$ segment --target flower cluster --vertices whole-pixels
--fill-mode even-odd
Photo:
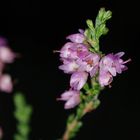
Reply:
[[[120,58],[126,53],[122,52],[121,52],[114,54],[112,53],[105,56],[100,60],[99,67],[100,67],[99,74],[99,82],[102,87],[105,86],[109,85],[113,80],[113,76],[116,76],[118,72],[118,74],[119,74],[123,73],[121,72],[127,70],[127,66],[123,65],[130,61],[132,60],[130,59],[126,60],[128,61],[124,61]]]
[[[16,56],[16,54],[12,52],[12,51],[8,46],[7,40],[5,38],[1,37],[0,38],[0,91],[6,92],[9,93],[13,90],[13,86],[11,76],[8,74],[6,74],[3,72],[6,65],[6,64],[13,63]]]
[[[83,30],[79,30],[80,33],[70,35],[66,38],[70,40],[70,41],[65,44],[60,51],[60,58],[63,63],[63,64],[59,66],[59,69],[63,70],[65,74],[66,73],[71,74],[70,83],[70,88],[69,90],[64,92],[59,99],[60,100],[66,101],[64,109],[69,109],[74,107],[80,103],[80,91],[83,87],[87,81],[89,75],[91,78],[96,76],[101,87],[107,86],[108,84],[109,86],[113,79],[113,76],[116,76],[117,73],[121,73],[123,71],[127,69],[127,68],[124,64],[131,60],[124,61],[120,58],[124,55],[124,52],[120,52],[116,54],[109,54],[105,56],[104,56],[99,53],[98,52],[94,53],[90,51],[90,46],[86,40],[86,38]]]

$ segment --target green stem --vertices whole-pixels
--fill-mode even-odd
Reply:
[[[91,84],[92,86],[91,88],[87,88],[85,91],[87,95],[86,95],[84,99],[82,99],[80,105],[78,107],[75,115],[71,115],[68,119],[68,120],[67,124],[66,129],[62,137],[62,140],[69,140],[74,137],[75,137],[79,129],[82,125],[81,119],[88,113],[94,110],[99,106],[100,102],[98,99],[98,96],[101,90],[101,88],[94,78],[94,79],[91,80]],[[94,84],[94,88],[93,86]]]

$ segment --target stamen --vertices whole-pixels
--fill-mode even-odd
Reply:
[[[53,53],[60,53],[60,51],[58,50],[53,50]]]
[[[133,60],[131,59],[129,59],[123,62],[123,64],[125,64]]]

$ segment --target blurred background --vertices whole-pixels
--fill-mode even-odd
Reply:
[[[106,139],[110,140],[119,139],[126,139],[131,138],[135,140],[140,138],[140,124],[139,117],[140,119],[139,82],[140,77],[139,70],[139,52],[140,48],[139,43],[140,25],[139,6],[138,2],[132,1],[115,1],[103,0],[69,1],[59,2],[52,1],[45,2],[41,1],[11,1],[9,2],[5,0],[0,2],[0,36],[6,37],[9,41],[10,47],[16,52],[21,54],[21,58],[16,60],[13,64],[8,65],[6,71],[9,72],[16,81],[14,91],[12,94],[0,93],[0,124],[3,128],[4,134],[3,140],[12,140],[16,129],[16,121],[13,115],[14,107],[13,100],[13,96],[16,91],[22,91],[26,98],[28,103],[33,106],[33,113],[31,121],[31,127],[30,140],[55,140],[61,136],[64,130],[66,118],[73,110],[63,110],[63,102],[57,102],[55,98],[59,97],[62,92],[69,88],[69,80],[70,76],[65,74],[57,68],[61,63],[59,60],[59,54],[54,54],[52,50],[58,50],[63,46],[66,41],[65,37],[70,34],[77,33],[79,28],[86,29],[86,24],[85,22],[87,18],[94,20],[100,8],[103,7],[113,12],[113,17],[107,24],[110,30],[108,34],[101,39],[101,50],[106,53],[123,51],[126,52],[124,59],[132,58],[132,62],[128,63],[129,70],[115,78],[112,84],[112,88],[106,88],[100,96],[101,104],[97,110],[89,114],[83,119],[84,125],[74,140],[99,140]]]

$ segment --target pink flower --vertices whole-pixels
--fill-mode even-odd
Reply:
[[[83,43],[85,39],[85,37],[83,31],[84,30],[80,30],[79,29],[80,33],[73,34],[66,37],[66,38],[75,43]]]
[[[114,55],[115,54],[109,54],[103,57],[100,62],[99,67],[100,67],[99,76],[99,84],[100,82],[101,86],[105,86],[110,84],[113,80],[113,76],[116,76],[118,72],[119,74],[123,72],[122,71],[126,70],[128,68],[123,64],[125,64],[131,60],[129,58],[127,61],[123,61],[121,58],[124,54],[124,52],[120,52]]]
[[[123,73],[121,72],[127,69],[127,66],[123,65],[130,61],[130,59],[126,60],[128,61],[124,61],[120,58],[124,55],[124,52],[120,52],[114,55],[115,54],[109,54],[103,57],[100,62],[100,69],[104,69],[104,71],[108,71],[109,72],[114,76],[116,76],[117,73]]]
[[[76,71],[79,71],[79,64],[77,62],[78,59],[81,59],[85,57],[89,54],[89,52],[86,46],[82,44],[72,43],[68,42],[70,43],[66,43],[62,49],[60,51],[60,55],[62,62],[63,60],[63,65],[59,66],[59,69],[63,70],[66,73],[72,73]]]
[[[97,73],[98,69],[98,68],[100,57],[98,54],[94,53],[88,53],[90,54],[85,57],[85,58],[77,60],[78,65],[79,63],[80,68],[78,68],[82,71],[84,71],[89,72],[91,77],[92,77]]]
[[[126,53],[122,52],[118,52],[120,53],[117,53],[113,56],[115,57],[114,60],[115,65],[116,69],[116,72],[120,74],[120,72],[121,74],[123,70],[124,71],[128,69],[127,66],[123,65],[131,61],[131,59],[129,59],[125,61],[122,61],[124,60],[120,58]]]
[[[80,66],[76,63],[77,62],[73,60],[69,60],[65,59],[63,60],[64,64],[59,66],[59,69],[63,70],[65,74],[66,73],[72,73],[77,71],[79,67]]]
[[[0,61],[4,63],[13,63],[14,60],[16,56],[11,50],[10,48],[3,46],[5,47],[0,47]]]
[[[114,58],[112,54],[109,54],[105,56],[101,59],[99,66],[100,64],[100,70],[102,71],[109,72],[111,75],[116,76],[116,69],[114,63]]]
[[[88,77],[88,73],[84,72],[76,72],[72,74],[71,77],[70,82],[70,86],[75,90],[79,90],[83,87],[86,82]]]
[[[108,72],[104,71],[100,71],[99,76],[98,80],[99,78],[99,82],[102,88],[103,87],[109,85],[113,80],[113,76]]]
[[[64,108],[66,109],[70,109],[75,107],[76,106],[80,103],[80,95],[78,94],[74,94],[65,104]]]
[[[9,93],[12,92],[13,89],[13,85],[10,75],[6,74],[4,74],[0,76],[0,89],[1,91]]]
[[[57,100],[67,101],[66,102],[64,108],[66,109],[70,109],[75,107],[76,106],[80,103],[80,95],[79,91],[71,90],[65,92],[60,96],[62,97]]]
[[[87,46],[86,46],[83,44],[73,43],[69,42],[65,44],[60,51],[60,57],[63,58],[70,59],[74,59],[75,60],[76,59],[85,57],[89,53],[88,50]]]
[[[75,59],[75,57],[77,58],[77,55],[75,54],[75,55],[74,54],[72,55],[72,53],[73,51],[72,51],[73,46],[76,45],[73,43],[71,42],[69,42],[67,43],[62,47],[62,49],[60,50],[60,57],[62,57],[62,58],[68,58],[71,59],[72,56],[72,59]],[[75,56],[76,55],[76,56]]]

